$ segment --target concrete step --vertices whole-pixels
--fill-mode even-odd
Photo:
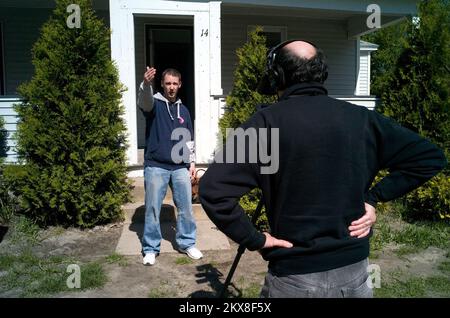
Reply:
[[[201,220],[196,222],[197,228],[197,236],[196,245],[201,251],[210,250],[230,250],[230,244],[226,236],[216,228],[210,220]],[[141,244],[144,225],[143,223],[132,223],[124,225],[121,236],[116,247],[116,252],[122,255],[142,255],[141,253],[142,245]],[[161,222],[161,229],[162,236],[161,245],[161,253],[178,253],[175,237],[176,237],[176,224],[173,222]]]
[[[135,178],[131,178],[130,180],[132,183],[133,188],[131,192],[132,199],[132,203],[145,202],[145,193],[144,178],[142,177],[137,177]],[[166,195],[164,199],[164,202],[169,202],[173,201],[172,191],[171,190],[168,186]]]
[[[116,252],[123,255],[141,255],[141,245],[145,216],[145,206],[143,202],[138,202],[134,203],[129,203],[123,206],[126,219],[123,227],[121,236],[116,247]],[[197,235],[196,246],[201,250],[225,250],[230,249],[230,245],[226,236],[220,232],[207,216],[200,204],[193,204],[193,210],[197,228]],[[162,237],[161,244],[161,253],[177,253],[176,234],[176,208],[171,202],[163,204],[160,216]]]

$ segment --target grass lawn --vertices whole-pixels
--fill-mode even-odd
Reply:
[[[381,268],[382,275],[381,288],[375,288],[374,293],[375,297],[380,298],[415,297],[450,297],[450,224],[443,222],[423,222],[409,223],[404,221],[401,217],[403,207],[397,203],[391,203],[386,206],[383,212],[379,212],[377,221],[374,230],[374,234],[371,240],[371,248],[370,263],[381,262],[386,265]]]
[[[114,252],[114,240],[119,236],[120,226],[117,231],[93,232],[89,234],[81,231],[55,228],[51,231],[43,231],[24,218],[15,218],[11,223],[11,227],[0,246],[0,297],[58,297],[63,296],[84,297],[85,293],[78,294],[79,291],[86,291],[90,297],[103,297],[108,294],[117,297],[125,297],[130,290],[136,291],[132,296],[156,298],[167,297],[209,297],[218,293],[235,255],[235,250],[214,252],[200,262],[195,262],[185,256],[167,254],[161,257],[154,268],[143,267],[140,257],[126,257]],[[450,227],[448,223],[440,222],[425,222],[409,223],[400,218],[403,212],[401,205],[394,203],[379,209],[378,218],[371,241],[370,263],[379,266],[381,274],[380,288],[373,289],[376,298],[419,297],[450,297]],[[229,297],[258,298],[267,265],[259,256],[249,252],[244,254],[229,290]],[[74,274],[71,264],[76,264],[80,271],[80,288],[69,288]],[[75,248],[79,248],[76,254],[72,254]],[[108,252],[104,249],[109,246]]]

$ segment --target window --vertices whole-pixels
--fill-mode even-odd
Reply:
[[[270,48],[275,46],[281,42],[286,41],[287,28],[283,26],[262,26],[263,30],[262,34],[266,37],[266,43],[268,48]],[[255,29],[255,25],[250,25],[252,26],[248,26],[248,32]]]
[[[5,94],[4,72],[4,67],[3,48],[3,32],[2,23],[0,23],[0,95],[4,95]]]

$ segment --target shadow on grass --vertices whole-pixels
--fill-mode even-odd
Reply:
[[[6,226],[4,226],[0,225],[0,244],[3,240],[3,239],[8,231],[8,227]]]

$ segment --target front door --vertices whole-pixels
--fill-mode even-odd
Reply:
[[[161,74],[167,68],[175,68],[181,73],[182,81],[182,87],[179,92],[179,97],[188,108],[193,122],[195,118],[195,102],[194,79],[194,57],[193,34],[193,27],[189,26],[176,26],[146,25],[146,65],[152,66],[157,69],[157,75],[155,79],[155,89],[163,93],[161,85]]]

